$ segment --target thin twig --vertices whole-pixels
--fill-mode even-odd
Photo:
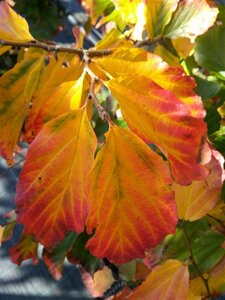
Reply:
[[[185,240],[190,254],[190,258],[196,270],[204,285],[206,289],[207,293],[207,297],[208,299],[212,299],[212,298],[209,287],[208,281],[209,280],[205,278],[202,273],[194,257],[193,251],[189,237],[184,225],[184,222],[181,222],[181,225]]]
[[[209,214],[207,214],[207,216],[214,220],[218,223],[225,229],[225,224],[219,219]]]
[[[0,174],[0,179],[1,179],[6,176],[10,169],[11,169],[15,167],[21,163],[26,159],[24,158],[20,160],[13,165],[9,167],[4,171]]]
[[[105,108],[101,106],[98,100],[94,91],[96,82],[99,82],[99,79],[93,72],[89,67],[89,64],[91,60],[87,51],[84,52],[83,60],[85,64],[84,72],[86,72],[91,78],[90,91],[89,89],[88,98],[89,100],[93,100],[93,102],[98,112],[99,116],[102,120],[104,122],[106,121],[111,122],[111,119],[109,114],[105,109]]]
[[[91,50],[79,49],[61,46],[56,44],[56,45],[46,43],[37,41],[25,42],[16,42],[0,40],[0,45],[4,46],[21,47],[28,48],[32,47],[35,48],[39,48],[49,52],[57,52],[72,53],[80,55],[82,55],[86,52],[89,57],[97,57],[106,56],[112,54],[112,50],[109,49],[105,50]]]
[[[162,39],[161,36],[160,38],[154,39],[148,39],[150,38],[140,41],[136,41],[134,47],[136,48],[138,47],[149,46],[153,44],[159,43]]]

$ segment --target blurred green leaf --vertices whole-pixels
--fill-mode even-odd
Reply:
[[[224,49],[225,41],[225,27],[223,26],[215,26],[211,28],[204,34],[196,39],[196,43],[194,56],[199,65],[200,65],[206,68],[210,71],[220,72],[221,71],[225,71],[225,53]]]

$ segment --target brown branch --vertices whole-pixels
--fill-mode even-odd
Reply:
[[[92,100],[98,112],[99,116],[102,120],[103,122],[108,121],[110,124],[111,120],[109,113],[102,107],[97,98],[94,90],[95,86],[96,83],[99,82],[99,79],[93,72],[89,67],[89,63],[91,62],[88,51],[84,51],[83,62],[84,60],[85,65],[84,72],[85,72],[90,76],[91,80],[90,88],[87,99]]]
[[[37,41],[25,42],[14,42],[10,41],[0,40],[0,45],[5,46],[20,47],[29,48],[33,47],[34,48],[39,48],[49,52],[57,52],[72,53],[80,55],[82,55],[86,52],[89,57],[97,57],[106,56],[112,54],[112,50],[109,49],[105,50],[92,50],[78,49],[70,47],[66,47],[58,45],[50,44],[42,42]]]
[[[209,280],[205,278],[202,273],[194,257],[193,251],[189,237],[184,225],[184,224],[183,220],[181,223],[181,227],[183,232],[186,244],[188,248],[190,254],[190,258],[192,263],[196,270],[204,285],[206,289],[207,293],[207,297],[208,299],[212,299],[212,298],[209,287],[208,281]]]
[[[95,85],[99,80],[99,78],[97,77],[92,77],[91,80],[90,90],[88,95],[88,99],[92,99],[97,110],[100,118],[101,118],[103,122],[110,121],[111,119],[108,113],[100,104],[95,94],[94,89]]]

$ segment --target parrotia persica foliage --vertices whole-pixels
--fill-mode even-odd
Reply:
[[[9,212],[0,228],[0,243],[9,239],[17,223],[23,224],[24,229],[19,243],[11,248],[10,253],[13,263],[20,264],[28,258],[38,263],[37,250],[39,245],[43,245],[43,259],[55,279],[60,279],[65,257],[71,262],[82,266],[82,278],[93,296],[109,296],[111,285],[121,283],[120,292],[112,299],[147,300],[165,299],[169,300],[204,299],[220,295],[225,292],[225,258],[224,241],[225,223],[223,195],[225,140],[224,111],[225,87],[225,13],[225,7],[206,0],[132,0],[81,1],[92,25],[102,29],[103,37],[92,49],[84,50],[82,46],[82,34],[76,34],[76,44],[66,47],[38,41],[30,32],[26,20],[16,13],[6,0],[0,2],[0,53],[6,55],[9,49],[20,49],[17,63],[0,77],[0,154],[12,168],[19,141],[28,142],[28,152],[18,181],[15,199],[15,211]]]

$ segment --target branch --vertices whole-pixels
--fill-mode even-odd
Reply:
[[[209,214],[207,214],[207,216],[214,220],[218,223],[224,228],[222,229],[225,229],[225,225],[220,219],[216,218],[213,216]]]
[[[193,251],[192,248],[191,243],[186,230],[184,224],[183,220],[181,223],[181,227],[183,232],[186,243],[187,246],[190,254],[190,258],[196,270],[204,285],[206,289],[207,293],[207,297],[208,299],[212,299],[212,298],[209,287],[208,283],[208,279],[205,278],[202,273],[194,257]]]
[[[37,41],[25,42],[14,42],[10,41],[0,40],[0,45],[5,46],[20,47],[31,48],[31,47],[35,48],[39,48],[49,52],[57,52],[72,53],[80,55],[82,55],[86,52],[89,57],[97,57],[106,56],[112,54],[112,50],[109,49],[105,50],[91,50],[79,49],[61,46],[56,44],[56,45]]]
[[[90,59],[88,52],[89,51],[85,51],[84,54],[83,61],[85,62],[85,66],[84,70],[91,78],[91,83],[89,92],[88,97],[89,100],[93,100],[95,106],[98,112],[99,116],[102,120],[103,122],[108,121],[110,124],[111,120],[109,113],[105,110],[105,108],[101,106],[96,96],[94,91],[95,85],[98,81],[99,83],[99,79],[93,72],[89,67]]]

